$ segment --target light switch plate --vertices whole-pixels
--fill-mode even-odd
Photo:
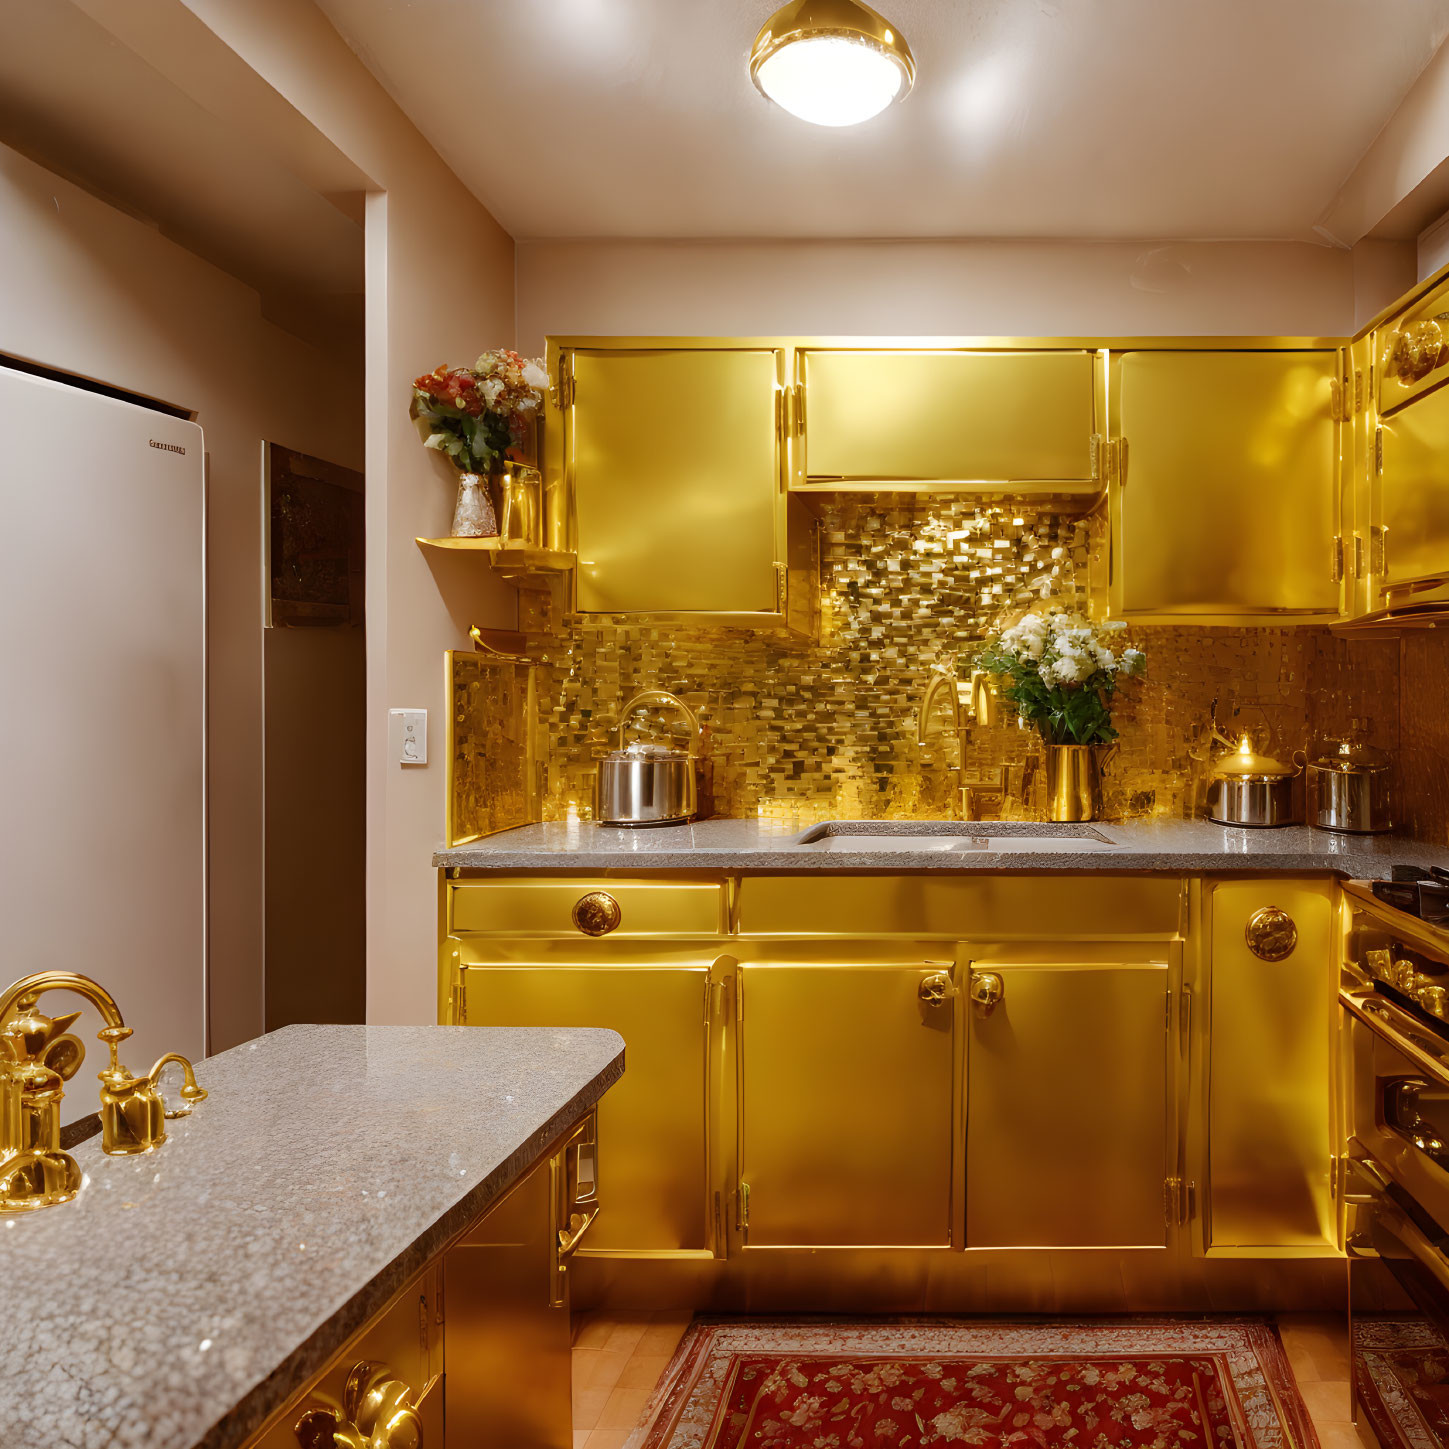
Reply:
[[[389,713],[389,739],[390,753],[396,762],[403,765],[425,765],[427,761],[427,711],[423,709],[391,709]]]

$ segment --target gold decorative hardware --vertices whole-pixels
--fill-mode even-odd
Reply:
[[[934,972],[922,978],[918,988],[918,997],[925,1006],[935,1007],[943,1005],[956,996],[957,992],[950,975],[946,972]]]
[[[592,1115],[575,1129],[550,1160],[550,1191],[553,1204],[552,1262],[550,1302],[556,1308],[567,1304],[566,1282],[570,1259],[597,1218],[600,1209],[598,1197],[595,1119]]]
[[[1444,360],[1446,340],[1440,317],[1406,324],[1393,337],[1386,356],[1384,373],[1386,377],[1397,377],[1405,387],[1420,380]]]
[[[1001,975],[993,972],[972,972],[969,994],[970,999],[981,1015],[989,1015],[1004,996],[1004,983]]]
[[[1298,933],[1295,921],[1284,911],[1275,907],[1262,907],[1249,918],[1245,931],[1245,939],[1250,950],[1262,960],[1273,962],[1284,960],[1292,954],[1298,944]]]
[[[1330,381],[1330,398],[1329,409],[1332,420],[1336,422],[1346,421],[1345,410],[1345,391],[1343,383],[1340,379],[1335,378]]]
[[[424,1443],[422,1419],[415,1408],[413,1390],[384,1364],[366,1361],[357,1363],[346,1378],[341,1409],[325,1406],[309,1407],[298,1420],[294,1430],[300,1449],[430,1449]]]
[[[84,1044],[64,1030],[78,1018],[78,1011],[54,1019],[38,1011],[38,998],[49,990],[69,990],[91,1001],[107,1024],[97,1035],[110,1049],[110,1065],[101,1074],[102,1150],[110,1155],[128,1155],[153,1149],[165,1142],[164,1120],[187,1114],[207,1093],[197,1085],[191,1063],[173,1053],[162,1057],[145,1077],[136,1078],[118,1064],[118,1045],[132,1035],[110,993],[91,979],[74,973],[44,972],[20,979],[0,996],[0,1212],[31,1210],[71,1200],[79,1189],[80,1173],[74,1158],[59,1148],[59,1110],[65,1082],[84,1061]],[[184,1066],[183,1108],[167,1113],[156,1088],[160,1074],[172,1061]]]
[[[1364,405],[1364,377],[1361,369],[1353,369],[1353,409],[1355,414],[1362,412]]]
[[[1343,582],[1345,570],[1345,556],[1344,541],[1342,535],[1338,535],[1331,541],[1330,550],[1330,575],[1333,582],[1338,583]]]
[[[1121,438],[1110,438],[1100,434],[1093,434],[1090,439],[1090,468],[1092,480],[1106,485],[1115,482],[1120,483],[1124,481],[1126,446],[1126,440]]]
[[[1376,525],[1370,528],[1369,541],[1369,563],[1371,573],[1377,577],[1383,577],[1387,570],[1386,547],[1386,528]]]
[[[607,892],[595,891],[580,897],[573,908],[572,919],[574,924],[583,934],[596,937],[605,935],[617,929],[623,917],[618,901]]]
[[[135,1077],[119,1064],[117,1053],[121,1042],[132,1034],[129,1028],[107,1028],[98,1035],[111,1048],[110,1066],[101,1075],[102,1150],[110,1155],[136,1155],[161,1146],[167,1139],[164,1122],[189,1115],[193,1107],[209,1095],[196,1082],[192,1062],[175,1052],[162,1056],[145,1076]],[[183,1105],[175,1110],[166,1110],[159,1091],[160,1075],[169,1064],[181,1065],[185,1080],[180,1094]]]
[[[570,354],[561,352],[559,359],[558,375],[554,390],[554,404],[561,411],[566,410],[574,404],[574,379]]]

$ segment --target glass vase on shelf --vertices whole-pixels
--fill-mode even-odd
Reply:
[[[541,481],[538,469],[510,460],[505,462],[495,476],[498,485],[499,507],[498,532],[503,541],[538,548],[542,543]]]
[[[459,484],[450,536],[457,538],[489,538],[498,536],[498,527],[487,476],[466,471],[459,475]]]

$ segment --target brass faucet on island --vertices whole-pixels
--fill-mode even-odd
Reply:
[[[53,990],[67,990],[90,1000],[107,1024],[96,1035],[109,1049],[109,1065],[99,1074],[102,1151],[116,1157],[150,1152],[166,1141],[165,1121],[186,1115],[208,1093],[197,1084],[191,1061],[176,1053],[162,1055],[147,1074],[136,1076],[118,1062],[119,1045],[132,1035],[112,994],[92,979],[79,974],[54,971],[31,974],[12,984],[0,997],[0,1213],[29,1211],[70,1201],[79,1192],[83,1178],[75,1158],[60,1147],[60,1107],[65,1084],[84,1062],[85,1045],[67,1030],[80,1016],[79,1011],[52,1018],[37,1009],[40,995]],[[168,1112],[160,1095],[159,1082],[163,1070],[173,1063],[183,1067],[182,1107]]]

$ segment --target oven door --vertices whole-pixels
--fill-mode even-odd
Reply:
[[[1348,1236],[1352,1418],[1357,1424],[1369,1426],[1382,1446],[1411,1444],[1418,1449],[1445,1449],[1449,1444],[1449,1234],[1372,1158],[1351,1159],[1347,1199],[1352,1224]]]
[[[1400,1005],[1378,994],[1346,991],[1340,996],[1346,1012],[1351,1062],[1351,1136],[1345,1196],[1354,1418],[1372,1428],[1380,1443],[1449,1448],[1449,1041]]]

